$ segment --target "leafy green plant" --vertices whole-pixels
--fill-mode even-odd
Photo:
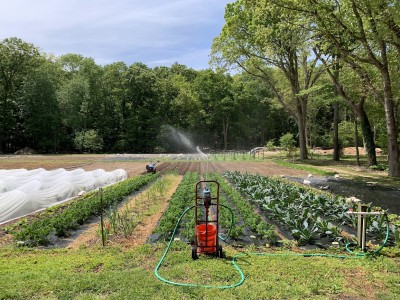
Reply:
[[[266,146],[267,150],[271,151],[275,149],[275,145],[273,140],[269,140],[266,144]]]
[[[333,222],[339,225],[347,225],[354,228],[357,226],[357,218],[347,213],[350,209],[356,210],[358,205],[342,197],[330,195],[281,179],[266,177],[258,175],[246,174],[242,174],[238,172],[226,172],[225,175],[236,187],[240,192],[248,196],[250,200],[253,204],[258,206],[271,218],[277,220],[291,230],[294,237],[303,243],[307,241],[312,243],[315,236],[329,236],[332,240],[345,241],[346,239],[341,236],[341,231],[340,227],[332,225]],[[387,223],[380,217],[368,218],[368,232],[374,235],[376,240],[383,240],[386,234]],[[398,243],[400,235],[399,232],[400,221],[398,216],[394,215],[390,217],[390,225],[391,239]],[[378,209],[369,206],[369,209]],[[306,221],[308,226],[304,225]]]
[[[337,239],[340,234],[340,230],[336,229],[328,220],[336,220],[338,213],[343,214],[347,213],[349,206],[343,198],[330,198],[325,195],[315,194],[303,187],[290,184],[282,180],[264,177],[259,175],[243,174],[236,172],[228,172],[224,174],[240,191],[248,195],[254,205],[258,205],[271,218],[277,220],[291,230],[293,237],[298,240],[300,244],[309,243],[313,243],[318,236],[325,235],[329,235],[333,239]],[[320,216],[324,216],[323,220]]]
[[[154,232],[160,234],[162,239],[169,239],[178,220],[181,215],[185,209],[193,205],[194,197],[194,187],[199,179],[198,173],[187,172],[175,192],[170,199],[168,207],[161,218]],[[193,238],[194,234],[194,219],[193,212],[189,211],[182,222],[183,233],[185,237],[189,239]]]
[[[245,198],[228,183],[225,180],[220,174],[215,173],[212,174],[213,178],[219,182],[221,186],[223,193],[225,193],[234,204],[236,208],[236,213],[241,216],[244,222],[244,225],[248,227],[255,233],[257,233],[261,237],[268,240],[270,244],[275,244],[278,238],[274,230],[274,226],[266,222],[255,212],[253,207]]]
[[[372,170],[383,171],[388,171],[389,168],[388,165],[379,164],[377,165],[373,165],[368,168]]]
[[[71,230],[75,230],[81,225],[85,223],[92,217],[100,214],[100,196],[95,192],[91,192],[82,197],[60,206],[57,208],[52,208],[51,213],[45,212],[41,213],[37,218],[30,223],[23,224],[14,235],[15,241],[22,241],[27,245],[47,245],[50,241],[50,236],[53,232],[57,237],[65,237],[69,235]],[[157,178],[159,173],[154,174],[149,174],[128,179],[116,184],[103,189],[103,195],[102,199],[103,207],[108,207],[113,204],[121,201],[126,197]]]

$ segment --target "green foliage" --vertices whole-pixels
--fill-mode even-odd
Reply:
[[[218,174],[214,174],[216,178],[221,185],[223,192],[227,194],[229,198],[234,204],[236,209],[236,213],[243,219],[244,224],[261,238],[263,239],[267,239],[270,244],[275,244],[278,238],[274,230],[274,226],[268,223],[263,219],[255,212],[253,207],[243,198],[241,194],[236,191],[230,184],[226,182],[222,176]]]
[[[108,211],[106,220],[104,221],[103,232],[105,232],[105,239],[106,241],[115,236],[122,236],[126,238],[129,238],[140,223],[144,221],[145,218],[157,212],[160,204],[165,201],[165,191],[168,190],[171,183],[171,175],[161,176],[160,178],[141,194],[135,196],[135,205],[131,205],[130,199],[127,200],[125,206],[120,207],[116,204]],[[100,231],[102,226],[100,223]]]
[[[0,152],[10,150],[12,150],[12,136],[18,135],[19,127],[17,126],[20,120],[18,118],[20,110],[18,98],[18,92],[21,88],[24,82],[25,77],[39,64],[40,60],[39,50],[33,45],[25,42],[18,38],[12,37],[0,41]],[[10,147],[11,149],[6,149]]]
[[[24,137],[27,142],[27,146],[38,151],[42,151],[47,153],[57,151],[57,144],[61,134],[61,129],[60,110],[57,99],[57,82],[60,71],[53,63],[42,63],[44,64],[28,74],[19,92],[19,97],[21,113],[21,117],[24,121],[25,128]]]
[[[193,205],[195,196],[194,193],[194,189],[196,184],[199,179],[199,173],[193,173],[187,172],[182,181],[179,185],[177,189],[169,201],[169,205],[167,209],[164,213],[160,220],[158,225],[154,231],[155,233],[159,233],[163,239],[168,240],[172,233],[179,218],[185,209]],[[187,213],[184,219],[181,224],[181,228],[183,228],[183,236],[188,239],[193,239],[194,235],[194,216],[193,211]]]
[[[282,136],[281,136],[279,140],[280,142],[280,146],[284,148],[287,151],[292,151],[295,145],[295,141],[292,133],[287,133]]]
[[[380,164],[376,165],[373,165],[368,168],[372,170],[384,171],[388,171],[388,165]]]
[[[245,227],[249,228],[257,235],[261,238],[267,239],[269,243],[274,244],[277,239],[273,226],[264,221],[260,216],[255,213],[253,209],[241,195],[217,173],[208,174],[208,180],[216,180],[220,185],[220,192],[219,223],[222,237],[227,235],[230,228],[230,238],[234,239],[241,236]],[[193,205],[195,196],[193,190],[198,180],[198,174],[194,173],[187,173],[170,200],[168,208],[164,213],[157,227],[154,232],[161,234],[161,238],[168,240],[179,218],[185,209]],[[182,220],[178,230],[183,238],[187,240],[192,240],[194,236],[194,229],[195,227],[193,210],[190,210]],[[234,219],[232,225],[232,219],[230,211],[221,205],[230,206],[227,197],[234,203]],[[211,182],[209,186],[212,195],[216,195],[216,185]],[[238,219],[243,219],[244,225],[239,225],[236,223]],[[202,210],[198,208],[198,219],[201,219]]]
[[[275,149],[275,144],[273,140],[269,140],[266,145],[267,150],[271,151]]]
[[[355,205],[341,197],[334,197],[330,195],[322,193],[318,193],[283,180],[260,176],[261,175],[241,174],[238,172],[228,172],[224,174],[236,187],[241,192],[246,194],[253,203],[267,212],[269,217],[274,219],[285,225],[291,231],[294,238],[301,244],[313,244],[317,238],[328,236],[331,240],[342,241],[346,240],[340,235],[341,229],[333,224],[353,226],[356,219],[350,216],[347,212],[351,209],[357,210]],[[371,225],[368,230],[369,233],[374,234],[377,240],[382,240],[382,235],[386,229],[385,225],[377,222],[382,219],[371,219]]]
[[[92,192],[83,197],[58,207],[59,209],[52,209],[50,213],[43,212],[31,222],[22,224],[19,228],[15,228],[14,237],[16,241],[23,241],[27,246],[46,245],[50,243],[50,236],[53,232],[57,237],[65,237],[69,235],[71,230],[75,230],[81,225],[87,222],[93,216],[99,215],[101,210],[100,203],[100,197],[98,193]],[[102,199],[103,207],[108,207],[123,200],[127,196],[159,177],[159,173],[130,178],[114,185],[107,187],[103,190],[103,195]]]
[[[351,122],[345,121],[343,121],[339,123],[339,140],[340,140],[339,144],[343,147],[349,147],[354,146],[354,124]]]
[[[90,129],[92,130],[82,131],[78,132],[75,136],[74,140],[75,148],[82,151],[96,152],[100,152],[103,148],[103,141],[101,136],[99,136],[97,131]]]
[[[221,69],[238,68],[260,79],[273,92],[273,96],[286,111],[296,122],[299,133],[300,155],[302,159],[307,159],[306,143],[307,101],[310,94],[318,89],[313,87],[323,71],[310,56],[311,46],[309,42],[311,31],[307,20],[294,11],[284,9],[278,4],[273,1],[258,2],[254,1],[239,1],[227,5],[225,16],[226,22],[219,36],[214,39],[212,47],[212,63]]]

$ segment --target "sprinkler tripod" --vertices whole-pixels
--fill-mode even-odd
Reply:
[[[154,173],[152,174],[156,173],[156,166],[155,168],[156,164],[160,161],[157,161],[152,163],[148,165],[146,165],[147,174],[148,173]]]
[[[386,218],[387,226],[387,231],[385,240],[379,250],[380,251],[386,243],[388,239],[389,232],[389,228],[387,215],[386,212],[382,211],[378,211],[368,212],[367,210],[368,206],[363,204],[359,204],[358,207],[358,211],[356,212],[352,211],[348,211],[348,214],[355,215],[359,216],[358,217],[357,230],[357,246],[361,248],[361,251],[366,252],[367,250],[366,246],[367,234],[367,216],[381,215]],[[346,248],[349,252],[348,246],[347,244]]]

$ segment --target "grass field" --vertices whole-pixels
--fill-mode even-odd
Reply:
[[[281,256],[259,256],[249,254],[256,250],[271,254],[278,254],[270,249],[240,249],[244,255],[236,259],[245,276],[245,281],[241,286],[229,289],[173,286],[159,281],[154,275],[153,270],[166,246],[165,244],[143,245],[130,250],[122,250],[118,247],[94,248],[88,249],[84,247],[74,251],[65,249],[47,250],[10,249],[4,248],[0,250],[0,280],[1,284],[0,299],[396,299],[400,291],[400,265],[399,258],[382,257],[366,259],[343,259],[335,258],[291,256],[294,252],[284,251],[278,252]],[[240,281],[240,275],[231,264],[231,258],[239,252],[235,249],[225,246],[227,259],[219,259],[203,257],[195,261],[191,260],[190,249],[187,245],[176,243],[167,256],[166,260],[160,271],[160,275],[171,281],[204,285],[233,285]]]
[[[130,242],[122,238],[111,238],[106,247],[101,246],[98,230],[94,230],[90,244],[84,240],[73,247],[65,248],[38,247],[34,248],[18,247],[13,243],[3,243],[0,247],[0,299],[397,299],[400,292],[400,247],[385,248],[378,257],[357,258],[340,249],[306,251],[296,247],[295,243],[288,241],[281,247],[258,247],[254,246],[238,247],[224,244],[225,257],[221,259],[201,255],[198,260],[192,261],[190,245],[177,241],[173,243],[158,273],[167,280],[179,283],[198,285],[194,287],[176,286],[162,282],[155,276],[154,270],[168,245],[164,242],[153,244]],[[143,172],[145,161],[118,162],[107,160],[99,156],[53,156],[30,159],[26,157],[0,160],[0,168],[65,166],[72,168],[80,167],[90,169],[101,167],[112,169],[124,165],[131,177],[138,176]],[[315,164],[308,169],[293,169],[291,163],[277,165],[269,161],[217,162],[209,167],[220,173],[223,169],[262,170],[267,173],[273,169],[279,176],[283,172],[297,174],[302,177],[320,167]],[[158,221],[150,218],[157,213],[153,209],[165,210],[165,205],[147,203],[139,198],[130,202],[140,208],[139,227],[154,228]],[[165,169],[179,169],[183,171],[195,167],[205,170],[205,166],[167,163]],[[241,285],[233,288],[220,288],[235,285],[241,281],[241,275],[232,264],[234,256],[246,279]],[[177,186],[172,184],[165,191],[165,195],[171,195]],[[321,253],[322,257],[309,255],[316,252]],[[325,168],[321,168],[321,172],[331,172]],[[204,285],[217,286],[213,288],[205,288]],[[130,239],[138,239],[137,235],[132,235]],[[145,195],[144,190],[135,196]],[[341,257],[325,257],[329,255]],[[354,171],[349,167],[349,173]]]

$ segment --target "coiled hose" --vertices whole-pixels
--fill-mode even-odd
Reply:
[[[350,242],[345,245],[346,252],[347,251],[352,254],[363,257],[368,256],[372,256],[378,254],[383,248],[386,244],[389,238],[389,231],[390,233],[389,226],[389,222],[387,214],[386,213],[382,215],[385,217],[385,218],[387,226],[386,227],[386,233],[384,241],[380,247],[374,251],[372,252],[353,252],[350,248],[350,246],[353,246],[357,244],[353,242]]]
[[[250,255],[257,256],[283,256],[281,257],[290,256],[315,257],[325,257],[345,259],[354,258],[360,258],[373,255],[377,255],[387,243],[389,236],[389,224],[388,219],[386,213],[385,215],[387,224],[386,235],[385,240],[379,248],[373,252],[369,253],[355,253],[348,248],[354,243],[348,243],[345,247],[347,251],[356,255],[354,256],[323,254],[316,253],[312,254],[284,254],[262,253],[240,253],[234,256],[231,261],[232,264],[238,272],[240,276],[240,280],[234,284],[228,285],[207,285],[187,283],[182,283],[171,281],[162,277],[158,272],[169,250],[174,239],[175,234],[178,227],[182,219],[186,214],[189,210],[195,207],[194,205],[189,207],[182,213],[177,222],[175,226],[167,247],[157,265],[154,270],[155,276],[161,281],[175,286],[196,287],[208,288],[227,289],[236,287],[241,285],[244,281],[245,277],[242,271],[236,262],[237,258]],[[225,241],[228,238],[234,222],[232,209],[224,205],[218,204],[230,210],[232,218],[231,221],[231,225],[229,229],[228,234],[225,238],[218,236],[221,239]]]

